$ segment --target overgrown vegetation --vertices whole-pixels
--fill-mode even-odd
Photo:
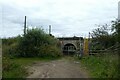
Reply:
[[[81,59],[81,63],[85,65],[83,66],[86,67],[88,71],[89,71],[91,76],[94,78],[119,78],[120,76],[120,72],[119,65],[120,67],[119,58],[120,42],[120,21],[116,20],[117,21],[112,21],[112,25],[110,26],[109,26],[106,24],[101,26],[97,26],[100,28],[98,28],[94,30],[93,29],[92,35],[92,39],[90,39],[91,41],[90,47],[91,53],[94,53],[96,50],[97,54],[93,56],[91,56],[84,57]],[[103,52],[100,52],[100,50],[103,50]],[[111,34],[110,32],[111,30]]]
[[[31,58],[30,62],[28,63],[32,63],[32,61],[31,61],[33,57],[35,58],[39,58],[45,60],[43,59],[47,60],[51,60],[59,58],[61,56],[62,56],[59,46],[59,44],[58,40],[54,38],[55,37],[49,35],[45,33],[42,29],[35,28],[33,29],[29,29],[27,30],[27,34],[26,34],[22,36],[13,37],[13,38],[2,39],[2,45],[3,61],[3,78],[21,78],[25,76],[26,74],[26,70],[24,69],[24,65],[22,63],[20,64],[14,60],[16,60],[16,58],[23,58],[23,57],[27,59],[30,58]]]
[[[22,57],[16,58],[18,57],[11,59],[7,57],[3,57],[3,76],[1,77],[6,78],[27,78],[25,77],[29,74],[28,73],[25,67],[34,63],[35,62],[40,61],[38,62],[42,61],[40,62],[44,62],[48,61],[46,62],[53,60],[60,59],[58,58],[52,58],[48,57],[50,58],[46,57],[42,58],[36,57],[26,57],[28,58],[24,57]]]
[[[59,57],[61,56],[61,52],[59,48],[57,39],[53,38],[55,37],[50,36],[43,31],[43,30],[36,28],[34,29],[30,29],[26,32],[28,33],[23,36],[24,37],[19,36],[14,38],[7,39],[3,39],[3,51],[4,55],[8,55],[14,57],[14,56],[17,57]]]
[[[96,50],[106,49],[111,47],[115,45],[119,46],[120,44],[120,21],[118,20],[114,21],[113,20],[111,25],[104,24],[106,25],[98,25],[98,28],[93,30],[91,35],[92,37],[91,41],[92,41],[91,47],[92,46],[94,46],[90,48],[92,49],[96,49],[94,50],[98,49]]]
[[[4,78],[23,78],[27,75],[26,72],[25,68],[21,65],[19,65],[19,64],[14,62],[10,59],[7,57],[3,57],[2,60],[3,61],[2,64],[3,67],[1,68],[3,69],[2,76]]]
[[[87,70],[88,70],[91,77],[92,78],[119,78],[120,76],[119,71],[120,73],[119,67],[118,54],[115,54],[111,53],[113,54],[107,53],[103,54],[105,55],[93,56],[89,56],[85,57],[80,60],[83,65],[83,68],[87,68]]]

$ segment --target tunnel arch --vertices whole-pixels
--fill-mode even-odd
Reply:
[[[63,48],[63,54],[66,55],[74,55],[76,51],[76,46],[75,45],[71,43],[68,43],[64,45]]]

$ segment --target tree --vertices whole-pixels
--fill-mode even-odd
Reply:
[[[97,49],[105,49],[113,45],[114,45],[115,41],[113,36],[110,34],[109,33],[110,29],[109,31],[109,28],[107,24],[103,25],[98,27],[100,28],[98,28],[94,30],[93,29],[92,35],[93,39],[92,40]]]
[[[120,20],[116,19],[116,21],[112,21],[112,31],[114,31],[113,35],[117,36],[116,37],[117,42],[120,43]]]

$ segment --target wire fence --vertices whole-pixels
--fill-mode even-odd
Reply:
[[[119,48],[120,50],[120,45],[118,44],[116,44],[106,49],[102,50],[89,50],[89,55],[101,54],[112,53],[118,53]]]

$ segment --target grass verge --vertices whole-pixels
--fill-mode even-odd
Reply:
[[[84,68],[88,70],[91,77],[92,78],[119,78],[120,77],[119,70],[119,69],[118,54],[113,54],[109,53],[109,55],[107,52],[106,54],[97,56],[87,56],[83,57],[80,61],[82,64],[83,68]]]
[[[5,78],[24,78],[28,75],[27,74],[25,67],[26,66],[38,61],[48,61],[55,60],[55,58],[49,58],[51,57],[41,58],[36,57],[30,58],[13,58],[11,59],[7,57],[8,58],[4,57],[3,60],[3,73],[2,77]],[[60,59],[58,58],[56,58],[56,59]]]

